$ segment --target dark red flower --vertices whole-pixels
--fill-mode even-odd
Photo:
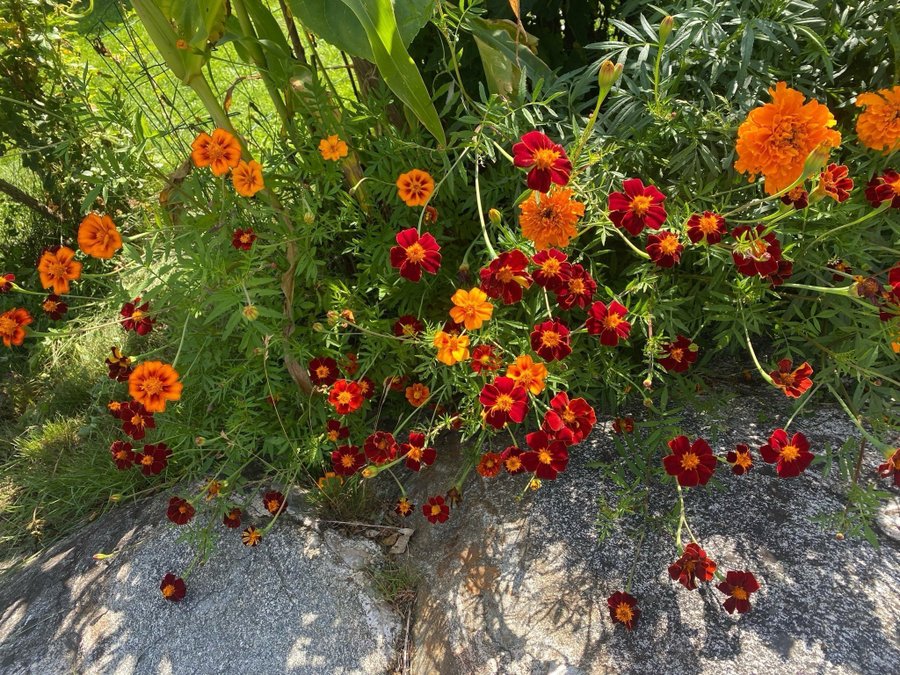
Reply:
[[[14,274],[5,274],[0,276],[0,294],[4,294],[10,292],[12,289],[12,285],[15,279],[16,278]]]
[[[195,516],[195,508],[186,500],[176,496],[171,497],[168,505],[167,514],[168,519],[177,525],[185,525]]]
[[[110,356],[106,358],[105,362],[108,368],[108,377],[119,382],[127,382],[134,369],[131,358],[124,356],[120,350],[116,347],[112,347]]]
[[[666,198],[656,187],[649,185],[645,187],[641,179],[637,178],[632,178],[623,181],[623,192],[614,192],[609,195],[608,200],[609,218],[617,227],[625,229],[633,236],[639,235],[646,226],[656,231],[665,221],[667,217],[663,202]]]
[[[567,310],[575,306],[585,308],[590,303],[597,288],[597,284],[581,264],[569,265],[567,278],[561,284],[556,292],[556,298],[560,307]]]
[[[349,414],[360,408],[363,402],[363,397],[360,385],[356,382],[340,379],[335,382],[330,391],[328,400],[338,414],[343,415]]]
[[[531,260],[538,268],[533,274],[533,278],[536,283],[551,292],[556,292],[561,288],[568,277],[572,266],[567,260],[566,254],[554,248],[540,250]]]
[[[771,464],[775,462],[777,474],[783,478],[796,477],[808,467],[814,456],[809,450],[809,442],[802,433],[796,433],[789,439],[784,429],[776,429],[771,435],[767,444],[761,447],[759,451],[764,461]]]
[[[413,471],[418,471],[424,466],[428,466],[434,463],[436,459],[436,450],[432,447],[427,447],[425,434],[415,432],[410,432],[408,438],[408,442],[401,444],[399,450],[401,456],[405,456],[405,463],[408,468]]]
[[[521,455],[521,460],[526,470],[534,473],[537,478],[551,480],[555,479],[559,473],[565,470],[569,459],[569,455],[566,445],[563,441],[551,438],[544,430],[526,434],[526,442],[530,449]]]
[[[561,321],[557,319],[550,319],[535,326],[530,336],[531,347],[537,354],[547,361],[561,360],[571,353],[570,340],[569,336],[570,332],[567,326]]]
[[[492,346],[482,344],[474,348],[471,355],[471,361],[470,365],[472,370],[477,373],[484,371],[492,372],[498,370],[502,365],[499,356],[495,354]]]
[[[716,213],[705,210],[702,214],[694,213],[687,222],[688,236],[691,242],[695,244],[702,242],[711,245],[719,243],[727,230],[724,217]]]
[[[542,426],[543,430],[559,436],[558,432],[565,428],[572,432],[571,440],[561,437],[569,445],[580,442],[589,436],[596,422],[596,415],[594,410],[584,398],[570,399],[566,392],[560,392],[550,400],[550,409],[546,412]]]
[[[252,227],[241,229],[239,228],[234,230],[231,245],[236,249],[246,251],[250,250],[257,237]]]
[[[394,323],[393,330],[394,335],[398,337],[404,337],[408,338],[415,337],[424,331],[425,327],[419,319],[412,315],[403,315]]]
[[[733,474],[738,475],[742,475],[750,471],[753,466],[753,458],[749,447],[745,444],[737,444],[734,450],[728,452],[726,456],[726,460],[732,467]]]
[[[441,261],[440,247],[431,233],[424,233],[420,236],[415,228],[408,228],[398,233],[395,238],[398,245],[391,248],[390,253],[391,265],[398,270],[402,276],[411,281],[417,282],[421,279],[423,270],[431,274],[436,274],[440,267]]]
[[[341,362],[341,367],[347,376],[352,377],[359,369],[359,364],[357,355],[351,352],[346,354],[345,359]]]
[[[365,465],[366,461],[365,455],[360,451],[358,446],[352,445],[342,445],[332,452],[331,457],[332,467],[335,473],[341,476],[349,476],[354,474]]]
[[[768,277],[773,287],[776,287],[780,285],[793,274],[793,262],[782,259],[778,261],[778,269]]]
[[[450,514],[450,508],[446,503],[444,497],[438,495],[429,497],[427,501],[422,507],[423,513],[430,523],[434,524],[447,522]]]
[[[646,251],[650,257],[651,261],[661,268],[670,268],[677,264],[683,251],[683,246],[680,242],[677,234],[668,230],[664,230],[656,233],[649,234],[647,241]]]
[[[591,335],[599,335],[600,343],[605,346],[617,346],[620,340],[624,340],[628,338],[632,325],[624,318],[628,312],[627,308],[614,300],[608,306],[601,301],[594,302],[588,311],[588,315],[585,326]]]
[[[68,312],[68,305],[60,296],[53,294],[49,294],[45,300],[43,301],[41,306],[43,310],[51,320],[59,320]]]
[[[515,446],[508,446],[501,454],[501,458],[504,467],[509,474],[513,475],[521,473],[526,470],[521,458],[523,450]]]
[[[343,426],[339,420],[333,419],[329,419],[326,424],[326,435],[329,441],[336,443],[338,441],[347,438],[349,435],[349,427]]]
[[[376,392],[376,386],[374,381],[366,375],[357,381],[362,397],[367,400],[373,397]]]
[[[802,185],[798,185],[780,197],[781,200],[784,204],[793,206],[795,210],[801,210],[807,208],[809,203],[809,195],[807,191]]]
[[[808,362],[804,362],[796,368],[793,368],[793,364],[791,359],[786,358],[778,361],[778,369],[769,373],[776,387],[782,390],[785,395],[790,398],[798,398],[804,394],[812,385],[812,381],[809,376],[814,372]]]
[[[893,485],[896,487],[900,487],[900,448],[896,448],[893,452],[887,459],[888,460],[877,467],[878,474],[886,478],[893,475]]]
[[[408,375],[396,376],[391,376],[385,379],[385,386],[392,391],[399,392],[404,392],[409,379]]]
[[[382,464],[396,459],[399,451],[399,447],[394,437],[391,433],[382,431],[377,431],[365,438],[364,447],[365,455],[368,461],[375,464]]]
[[[499,453],[489,452],[485,452],[481,457],[476,467],[477,472],[482,476],[488,478],[492,478],[499,474],[503,467],[502,457]]]
[[[171,452],[167,445],[162,443],[150,445],[144,445],[143,452],[136,455],[135,464],[140,466],[142,473],[147,476],[159,474],[166,468]]]
[[[523,290],[529,288],[532,282],[532,278],[527,271],[528,259],[518,248],[502,253],[487,266],[480,271],[481,288],[490,298],[501,298],[505,304],[512,304],[522,300]]]
[[[663,457],[664,468],[669,475],[675,476],[679,484],[683,487],[692,487],[706,484],[714,473],[716,466],[716,458],[709,445],[704,439],[700,438],[691,443],[686,436],[681,435],[669,441],[668,445],[673,454]]]
[[[692,340],[679,334],[674,342],[667,343],[663,348],[665,356],[659,359],[659,363],[669,372],[685,372],[696,360],[698,356],[698,348]]]
[[[423,222],[427,224],[433,224],[437,222],[439,215],[437,209],[433,206],[429,204],[424,207]]]
[[[397,514],[403,517],[407,517],[412,514],[415,506],[406,496],[402,496],[396,503],[394,510]]]
[[[515,166],[522,168],[530,168],[527,178],[527,184],[530,189],[543,193],[547,193],[552,183],[564,186],[568,183],[572,169],[572,165],[562,146],[552,142],[550,138],[538,131],[534,130],[523,135],[519,143],[514,144],[513,148],[514,162]]]
[[[135,401],[129,401],[121,406],[118,415],[122,422],[123,431],[132,438],[136,440],[142,440],[146,434],[146,429],[150,429],[155,428],[155,421],[152,413],[148,412],[142,404]]]
[[[831,163],[822,171],[819,177],[819,183],[816,192],[820,191],[840,203],[848,199],[854,184],[853,180],[849,176],[849,170],[847,166]]]
[[[139,335],[143,336],[151,332],[154,322],[149,315],[149,301],[139,305],[141,298],[137,297],[134,301],[125,303],[122,308],[120,313],[123,318],[122,325],[125,330],[133,330]]]
[[[697,589],[697,581],[706,582],[712,580],[717,567],[716,563],[708,558],[704,550],[697,543],[690,542],[685,548],[679,559],[669,566],[668,571],[671,579],[677,581],[689,590]]]
[[[509,422],[522,423],[528,411],[528,400],[526,390],[509,377],[500,376],[496,378],[490,383],[485,384],[481,391],[479,399],[484,409],[485,421],[495,428],[500,429]]]
[[[319,356],[310,361],[308,368],[310,378],[315,385],[320,386],[330,386],[336,382],[339,374],[338,366],[336,360],[332,358]]]
[[[239,508],[233,508],[223,515],[223,523],[227,528],[234,529],[240,527],[241,523],[242,513]]]
[[[161,592],[164,598],[169,601],[176,602],[180,601],[185,597],[186,591],[186,586],[183,579],[171,573],[167,573],[163,578],[160,585]]]
[[[758,225],[754,228],[743,224],[732,231],[732,235],[735,241],[732,257],[740,273],[749,277],[757,275],[764,278],[779,271],[779,262],[782,256],[780,243],[772,231],[765,235],[766,227],[762,225]]]
[[[869,182],[865,191],[866,198],[871,203],[873,207],[879,207],[883,202],[890,201],[890,208],[900,208],[900,173],[891,169],[887,169],[879,176],[874,176]]]
[[[841,259],[836,259],[828,263],[827,267],[835,271],[836,273],[832,275],[832,280],[836,282],[843,282],[848,280],[853,274],[853,270],[851,266]]]
[[[613,419],[611,426],[613,432],[617,434],[633,433],[635,426],[635,420],[631,417],[617,417]]]
[[[273,491],[275,490],[266,492],[263,496],[263,504],[267,511],[272,515],[276,515],[280,513],[285,506],[286,502],[285,496],[279,491]]]
[[[715,587],[728,597],[723,604],[724,608],[730,613],[744,613],[752,609],[749,600],[751,594],[759,590],[760,586],[752,573],[748,571],[732,571],[727,572],[725,580]]]
[[[138,458],[133,451],[133,447],[130,443],[116,439],[112,444],[110,448],[110,452],[117,469],[121,470],[125,470],[133,466]]]
[[[618,591],[610,596],[607,600],[610,616],[613,622],[623,624],[627,630],[632,630],[636,621],[640,616],[640,611],[637,607],[637,602],[635,598],[626,592]]]

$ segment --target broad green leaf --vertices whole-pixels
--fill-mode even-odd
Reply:
[[[547,80],[552,76],[551,70],[534,52],[537,40],[528,34],[518,30],[514,23],[504,20],[487,20],[480,18],[471,18],[467,25],[475,38],[485,72],[489,91],[507,97],[517,97],[522,70],[534,81],[542,79]]]

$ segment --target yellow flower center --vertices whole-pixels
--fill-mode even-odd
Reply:
[[[57,310],[59,303],[55,301],[50,300],[46,300],[42,306],[45,311],[49,313],[54,312]]]
[[[135,414],[130,420],[132,425],[137,426],[139,427],[143,425],[143,419],[141,415]]]
[[[569,290],[572,294],[579,295],[585,293],[585,285],[582,279],[576,279],[572,279],[568,282],[568,286]]]
[[[327,366],[321,365],[316,368],[316,374],[319,379],[323,379],[329,376],[330,370]]]
[[[784,446],[781,450],[781,456],[784,461],[794,461],[799,457],[800,451],[798,447],[791,444]]]
[[[415,446],[412,446],[408,452],[407,457],[412,460],[417,462],[421,462],[423,456],[424,448]]]
[[[337,399],[340,404],[345,404],[345,405],[350,403],[352,399],[351,392],[343,391],[338,394]]]
[[[175,592],[175,586],[172,584],[166,584],[162,589],[162,593],[165,598],[171,597]]]
[[[341,458],[341,465],[345,468],[349,468],[353,466],[354,462],[354,458],[350,455],[345,454]]]
[[[699,221],[698,226],[701,231],[702,232],[707,235],[718,231],[718,220],[713,216],[702,216]]]
[[[648,212],[652,204],[652,198],[648,196],[638,195],[632,199],[631,205],[631,209],[634,214],[638,216],[643,216]]]
[[[543,448],[538,451],[538,460],[543,464],[547,465],[551,464],[552,460],[552,456],[547,448]]]
[[[886,182],[886,184],[890,186],[895,194],[900,195],[900,177],[898,179],[892,182]]]
[[[505,462],[506,467],[508,471],[513,472],[519,470],[522,466],[521,460],[516,456],[510,456]]]
[[[547,148],[536,150],[533,155],[533,159],[536,167],[542,170],[550,169],[560,157],[559,151],[552,149]]]
[[[739,600],[747,600],[749,596],[746,590],[740,587],[732,589],[731,594],[733,597]]]
[[[565,422],[569,424],[573,423],[576,419],[576,415],[571,409],[567,407],[562,414],[562,418]]]
[[[622,602],[618,604],[615,610],[615,615],[617,620],[623,623],[630,623],[633,618],[633,611],[627,603]]]
[[[426,251],[420,243],[416,242],[405,249],[406,255],[408,260],[413,263],[419,263],[425,259],[426,255]]]
[[[66,277],[68,268],[68,266],[62,263],[58,262],[54,262],[49,265],[49,274],[52,276],[62,278]]]
[[[699,457],[693,452],[688,452],[682,456],[681,461],[681,465],[684,470],[692,470],[696,468],[700,463]]]
[[[662,239],[660,243],[660,248],[663,253],[667,255],[671,255],[675,254],[678,248],[679,244],[677,238],[673,236],[669,236]]]
[[[497,273],[497,278],[503,283],[508,283],[512,281],[514,276],[513,271],[509,266],[503,266]]]
[[[782,373],[781,376],[782,383],[786,386],[793,386],[795,383],[795,375],[792,373]]]
[[[163,389],[163,384],[159,378],[155,377],[148,377],[142,384],[142,390],[147,394],[152,396],[160,393]]]
[[[513,407],[514,401],[512,397],[506,394],[502,394],[498,396],[493,407],[493,409],[505,412],[509,411]]]
[[[241,243],[248,244],[251,242],[251,235],[246,233],[242,235],[241,235],[240,239]]]
[[[612,313],[607,315],[603,321],[604,326],[609,329],[614,329],[622,322],[622,318],[618,314]]]
[[[549,276],[556,276],[559,272],[561,268],[561,264],[559,260],[551,257],[546,260],[541,266],[542,271]]]
[[[561,337],[560,334],[554,331],[544,331],[541,336],[541,342],[542,346],[549,348],[553,348],[559,345],[561,341]]]
[[[739,452],[736,456],[735,464],[745,469],[749,468],[752,464],[752,459],[749,453]]]
[[[137,321],[141,319],[145,316],[145,312],[142,311],[138,309],[135,309],[132,313],[131,317],[130,317],[133,321]]]
[[[207,153],[211,161],[214,162],[222,158],[224,154],[224,149],[221,145],[216,142],[212,141],[207,147]]]
[[[436,516],[440,514],[441,512],[441,506],[436,504],[431,506],[430,512],[432,516]]]
[[[16,322],[10,318],[6,317],[0,317],[0,335],[12,335],[15,330],[18,326]]]
[[[150,466],[153,462],[153,456],[151,455],[144,455],[140,460],[142,465],[145,466]]]
[[[670,351],[669,356],[675,361],[679,363],[682,361],[684,354],[683,349],[679,348],[675,348]]]

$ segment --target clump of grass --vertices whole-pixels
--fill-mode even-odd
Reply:
[[[403,613],[404,613],[415,600],[417,589],[421,579],[419,574],[409,562],[394,559],[390,559],[383,564],[370,566],[366,570],[374,588],[381,598]]]

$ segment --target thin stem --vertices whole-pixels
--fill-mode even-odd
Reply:
[[[485,219],[480,190],[479,175],[479,158],[476,156],[475,167],[475,181],[477,208],[482,232],[486,245],[488,251],[492,259],[499,257],[492,245],[487,231],[487,227]]]

